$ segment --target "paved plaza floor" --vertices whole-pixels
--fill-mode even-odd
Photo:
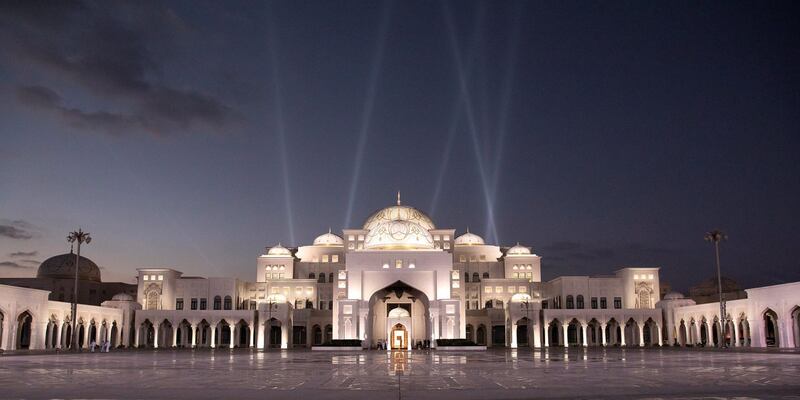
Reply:
[[[233,350],[122,351],[109,353],[10,355],[0,356],[0,398],[70,398],[93,399],[107,398],[144,399],[164,398],[175,399],[289,399],[312,400],[335,399],[428,399],[627,398],[761,398],[800,399],[800,354],[706,351],[682,349],[563,349],[535,350],[526,349],[477,352],[416,351],[408,352],[365,351],[361,352],[263,351]]]

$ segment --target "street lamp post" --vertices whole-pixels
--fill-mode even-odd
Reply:
[[[705,240],[714,243],[716,262],[719,295],[720,307],[720,321],[721,325],[720,333],[721,347],[727,347],[724,336],[725,336],[725,331],[727,327],[726,315],[726,305],[723,296],[721,277],[719,246],[720,241],[727,240],[727,236],[723,231],[716,229],[706,233],[704,237]]]
[[[89,232],[83,232],[79,227],[79,231],[70,232],[67,238],[68,243],[73,243],[77,242],[77,251],[75,265],[74,288],[71,308],[72,322],[73,326],[72,333],[72,351],[78,351],[79,349],[78,341],[77,312],[78,281],[81,244],[84,243],[88,244],[92,241]]]

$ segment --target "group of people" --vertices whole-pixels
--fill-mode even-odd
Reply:
[[[103,340],[99,345],[96,341],[92,340],[89,345],[90,351],[94,353],[96,348],[99,348],[99,352],[106,352],[106,353],[110,351],[111,343],[111,342],[107,340]]]

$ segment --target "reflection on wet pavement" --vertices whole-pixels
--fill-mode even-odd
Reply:
[[[723,398],[740,397],[800,399],[800,354],[732,353],[663,349],[548,349],[540,350],[520,349],[477,352],[426,351],[385,351],[339,352],[283,351],[266,352],[239,350],[132,351],[128,352],[7,356],[0,357],[0,398],[237,398],[300,398],[313,395],[313,400],[333,398],[434,398],[441,400],[452,397],[461,399],[577,397],[602,398]]]

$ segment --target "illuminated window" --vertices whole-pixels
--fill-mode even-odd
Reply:
[[[532,265],[530,264],[528,264],[527,267],[528,270],[531,270],[532,269]]]
[[[158,280],[161,281],[163,280],[163,275],[158,275]]]
[[[459,260],[461,262],[466,262],[467,260],[466,256],[464,255],[460,255]]]
[[[474,255],[470,255],[469,259],[471,262],[475,262],[476,260],[476,256]]]
[[[444,249],[450,249],[450,242],[444,242],[443,245]]]
[[[653,278],[654,280],[654,276],[653,274],[649,274],[648,277],[648,279],[652,280]]]
[[[443,240],[448,241],[450,240],[450,236],[448,235],[443,235]]]
[[[331,262],[337,263],[338,261],[339,263],[339,256],[337,255],[332,255],[331,258]]]
[[[285,270],[285,266],[283,265],[282,265],[278,268],[282,271]]]
[[[143,280],[147,281],[149,280],[149,276],[148,275],[144,275],[143,278]]]
[[[492,287],[486,286],[485,289],[485,293],[492,293]]]
[[[358,249],[363,249],[363,243],[359,243],[358,245]]]
[[[509,286],[507,289],[508,293],[513,293],[511,294],[515,293],[515,287],[513,286]]]
[[[346,271],[342,270],[338,272],[338,279],[342,280],[346,279]]]
[[[306,287],[306,293],[309,295],[313,294],[313,287]]]
[[[456,280],[452,281],[452,287],[456,289],[459,288],[460,288],[460,281]]]
[[[413,263],[409,263],[408,267],[409,269],[413,269],[415,268],[415,264],[412,262]]]
[[[517,279],[519,276],[518,277],[519,273],[517,272],[513,272],[512,277],[512,278]]]
[[[326,255],[322,255],[322,261],[323,263],[327,263],[329,261],[329,257],[326,253]]]
[[[359,241],[363,241],[364,239],[364,235],[358,235],[358,239]]]
[[[401,259],[397,259],[395,262],[395,267],[398,268],[402,268],[403,264],[403,261]]]
[[[157,279],[155,275],[150,275],[150,280],[154,280],[153,281]]]
[[[503,293],[503,288],[499,286],[497,287],[495,287],[495,293]]]
[[[434,244],[434,248],[438,249],[440,248],[440,244],[439,242],[435,242]]]
[[[383,269],[387,269],[389,268],[389,264],[388,263],[384,263],[382,267]]]
[[[522,293],[526,293],[527,291],[527,287],[525,286],[520,286],[519,285],[518,292]]]
[[[460,277],[459,271],[452,271],[451,274],[451,278],[454,280],[458,280]]]
[[[345,288],[346,288],[346,281],[342,280],[338,281],[338,288],[342,289]]]
[[[512,269],[514,270],[518,270],[518,265],[514,264],[516,265],[513,265]]]
[[[349,235],[348,238],[349,241],[353,241],[355,240],[355,236],[353,235]]]
[[[638,274],[634,274],[634,279],[637,280],[639,279],[639,275]]]
[[[433,238],[433,239],[437,241],[441,240],[441,236],[437,234],[438,235],[434,235]]]

